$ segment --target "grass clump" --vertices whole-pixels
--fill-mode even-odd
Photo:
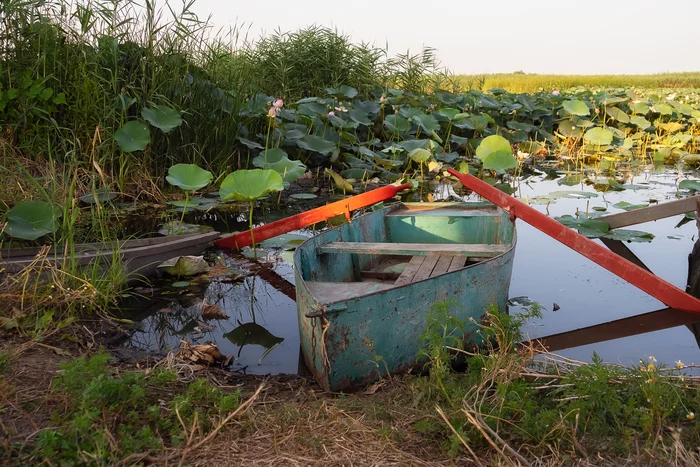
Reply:
[[[8,353],[4,352],[0,352],[0,377],[2,376],[9,370],[11,363],[10,355]]]
[[[337,88],[343,85],[354,87],[361,96],[369,96],[371,91],[384,85],[385,75],[383,69],[384,50],[365,44],[353,44],[349,37],[329,28],[314,25],[294,32],[277,32],[262,38],[242,53],[246,59],[252,80],[257,83],[259,90],[273,96],[283,96],[290,101],[305,97],[316,96],[326,96],[328,88]]]
[[[225,394],[204,380],[196,381],[183,388],[176,384],[176,375],[168,370],[158,370],[148,377],[140,372],[128,371],[115,375],[109,366],[110,355],[100,352],[89,358],[82,357],[61,365],[62,373],[53,381],[53,391],[64,398],[63,407],[52,414],[52,428],[43,429],[38,435],[30,458],[35,461],[75,464],[87,463],[112,464],[132,454],[158,455],[168,447],[178,447],[191,440],[195,433],[205,433],[226,415],[239,406],[239,393]],[[160,399],[176,388],[182,391],[168,402]]]
[[[658,367],[653,357],[631,368],[604,363],[595,353],[591,363],[577,362],[541,352],[531,345],[520,345],[522,324],[539,313],[539,307],[535,304],[524,312],[508,315],[493,307],[487,311],[488,323],[480,326],[486,347],[475,353],[463,351],[455,342],[454,336],[461,335],[463,326],[446,312],[446,306],[438,306],[433,310],[431,319],[440,324],[429,327],[425,337],[430,373],[429,381],[418,379],[416,384],[438,408],[445,424],[441,429],[432,421],[421,421],[412,428],[441,441],[445,449],[454,454],[462,452],[473,457],[480,449],[493,450],[509,460],[527,464],[530,460],[555,453],[571,458],[588,459],[600,452],[624,458],[638,454],[640,448],[656,460],[667,460],[679,450],[688,455],[682,446],[697,446],[700,441],[700,428],[694,418],[694,410],[700,403],[698,381],[682,374],[682,363],[675,368]],[[466,372],[447,372],[457,357],[465,358]],[[441,338],[444,349],[438,349]]]

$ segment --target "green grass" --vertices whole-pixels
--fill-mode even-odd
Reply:
[[[514,93],[528,93],[541,91],[564,90],[577,87],[600,88],[628,88],[632,87],[648,89],[663,88],[700,88],[700,72],[684,72],[682,73],[669,73],[642,75],[548,75],[517,73],[504,74],[460,75],[456,76],[463,88],[476,88],[484,91],[494,88],[501,88]]]
[[[86,463],[101,465],[112,464],[134,453],[157,455],[168,446],[176,447],[184,444],[195,434],[207,433],[224,417],[239,406],[239,393],[225,394],[204,380],[198,380],[183,387],[177,383],[177,376],[169,370],[157,370],[147,378],[142,372],[126,371],[118,375],[109,366],[110,355],[100,352],[89,358],[82,357],[62,365],[62,374],[53,381],[53,396],[64,400],[53,413],[51,427],[40,431],[30,457],[33,462],[47,462],[68,465]]]
[[[95,163],[122,192],[133,179],[146,174],[161,178],[167,168],[177,162],[194,163],[222,172],[242,163],[237,150],[239,136],[249,137],[245,127],[257,94],[293,101],[311,95],[327,95],[326,89],[343,85],[355,87],[363,98],[391,83],[418,90],[437,84],[423,75],[439,69],[430,48],[417,55],[386,57],[385,51],[365,44],[356,44],[338,31],[314,26],[287,33],[276,33],[251,43],[242,39],[238,27],[210,36],[211,24],[198,19],[187,2],[181,11],[157,7],[155,0],[140,2],[133,0],[102,5],[91,2],[29,0],[0,3],[0,125],[3,131],[2,148],[35,160],[50,154],[59,162],[92,169]],[[169,133],[154,131],[147,150],[136,153],[121,151],[114,134],[127,122],[142,119],[141,110],[155,105],[167,106],[181,113],[184,123]]]
[[[467,372],[444,372],[456,355],[434,350],[429,352],[431,377],[417,380],[416,384],[432,403],[441,407],[451,428],[441,432],[444,443],[450,450],[463,449],[468,453],[468,446],[475,450],[487,448],[494,442],[514,447],[522,455],[529,458],[547,456],[547,452],[568,453],[585,457],[600,451],[622,457],[632,456],[640,447],[661,458],[667,455],[666,446],[673,444],[674,435],[684,446],[697,446],[700,441],[700,427],[694,418],[694,412],[700,403],[697,381],[685,381],[680,368],[666,368],[657,364],[653,357],[640,362],[639,366],[628,368],[603,363],[594,353],[592,364],[582,364],[546,355],[536,361],[532,350],[516,345],[521,339],[520,327],[528,318],[539,315],[539,308],[535,305],[525,312],[504,314],[493,308],[488,311],[489,324],[482,326],[481,333],[487,343],[484,349],[466,358]],[[435,349],[436,342],[447,337],[446,343],[452,347],[452,336],[460,333],[459,324],[454,322],[444,306],[436,306],[430,315],[435,324],[426,331],[425,341],[429,349]],[[414,428],[440,438],[433,424],[422,423]],[[465,440],[466,445],[456,436],[455,431]]]

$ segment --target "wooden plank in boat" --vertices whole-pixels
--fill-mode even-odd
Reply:
[[[446,273],[450,267],[453,257],[451,256],[440,256],[432,272],[431,277]],[[465,258],[463,257],[456,257],[459,258]]]
[[[433,244],[411,243],[382,243],[348,242],[332,242],[318,247],[319,253],[348,253],[374,255],[394,255],[427,256],[431,255],[464,256],[479,258],[488,258],[500,255],[508,250],[511,246],[503,244]]]
[[[332,282],[310,281],[305,283],[312,295],[321,303],[332,303],[345,301],[396,287],[394,284],[385,282]]]
[[[395,284],[397,286],[408,284],[412,282],[416,274],[426,258],[425,256],[413,256],[401,275],[396,281]]]
[[[429,278],[432,274],[435,267],[440,257],[435,255],[426,256],[425,260],[419,269],[414,277],[412,282],[417,282]]]
[[[452,259],[448,272],[453,272],[462,268],[465,267],[466,263],[469,258],[465,257],[455,256]]]

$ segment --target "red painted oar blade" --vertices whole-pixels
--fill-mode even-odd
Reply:
[[[389,185],[374,190],[323,206],[258,227],[253,230],[253,239],[258,242],[335,217],[362,208],[384,201],[393,197],[400,191],[410,188],[411,184],[404,184],[399,186]],[[223,248],[239,249],[252,244],[251,231],[244,231],[231,236],[220,239],[215,242],[218,247]]]
[[[662,302],[668,306],[680,310],[700,314],[700,300],[686,293],[678,288],[578,233],[473,176],[461,173],[451,168],[447,171],[459,179],[462,184],[478,194],[509,212],[513,219],[517,217],[553,238],[569,247]]]

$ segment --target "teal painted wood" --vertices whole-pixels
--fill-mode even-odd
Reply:
[[[302,350],[306,363],[321,386],[331,391],[349,391],[377,380],[381,374],[402,372],[424,362],[419,355],[422,337],[431,306],[438,302],[452,300],[459,305],[450,310],[467,323],[464,342],[479,345],[478,322],[492,303],[505,310],[510,282],[516,237],[514,225],[505,211],[487,203],[439,203],[399,204],[358,217],[350,223],[327,231],[303,243],[295,252],[297,307]],[[343,241],[357,242],[466,243],[505,244],[510,247],[502,254],[456,271],[401,286],[386,288],[386,284],[359,283],[361,271],[369,268],[377,256],[340,253],[318,253],[318,248],[327,243]],[[362,294],[338,293],[336,298],[326,293],[317,296],[312,293],[314,282],[350,282],[353,290],[363,290]]]

